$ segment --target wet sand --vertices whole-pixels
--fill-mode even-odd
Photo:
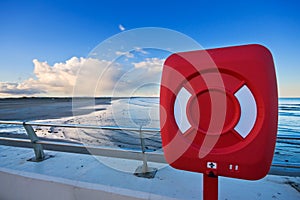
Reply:
[[[56,119],[73,116],[72,98],[8,98],[6,99],[0,99],[0,120],[7,120],[28,121],[37,120]],[[88,114],[95,111],[95,109],[85,108],[86,104],[84,98],[81,105],[76,103],[76,108],[80,109],[80,113],[84,114]],[[101,104],[106,105],[111,103],[111,98],[98,98],[94,99],[96,106]]]

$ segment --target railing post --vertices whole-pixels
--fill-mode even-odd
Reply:
[[[45,159],[45,155],[43,150],[43,146],[41,144],[37,144],[37,141],[39,141],[39,139],[34,131],[34,130],[31,125],[27,125],[26,122],[23,122],[23,126],[25,129],[30,139],[33,146],[34,151],[35,155],[35,157],[28,160],[32,161],[39,162],[44,160]]]
[[[147,158],[145,154],[146,149],[145,147],[145,143],[142,130],[142,126],[140,126],[139,133],[141,145],[142,155],[143,162],[142,169],[142,173],[144,173],[148,172],[148,169]]]
[[[143,164],[137,168],[134,174],[135,175],[139,177],[150,178],[154,178],[157,171],[157,169],[156,168],[148,167],[147,160],[145,144],[142,128],[142,126],[140,126],[139,133],[140,141],[141,145],[142,155]]]

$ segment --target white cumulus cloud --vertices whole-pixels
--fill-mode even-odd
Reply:
[[[128,58],[134,58],[134,55],[132,53],[128,52],[116,51],[115,54],[119,56],[124,56]]]
[[[163,59],[155,58],[147,58],[145,59],[147,60],[136,63],[131,63],[133,64],[135,68],[140,69],[138,68],[142,69],[145,69],[150,72],[161,71],[162,69],[162,68],[164,61]]]
[[[120,25],[118,26],[121,31],[125,31],[126,30],[124,26],[122,24],[118,24]]]
[[[74,57],[64,62],[56,63],[50,66],[47,62],[43,62],[36,59],[33,60],[34,68],[33,72],[34,76],[19,83],[14,83],[0,82],[0,96],[4,97],[13,96],[110,96],[115,94],[121,96],[131,95],[132,93],[143,85],[155,83],[159,84],[160,80],[162,67],[164,60],[156,58],[147,58],[140,62],[132,63],[132,68],[123,67],[122,64],[93,58],[80,58]]]
[[[80,58],[74,57],[64,62],[56,63],[52,66],[46,62],[42,62],[35,59],[33,60],[34,66],[34,77],[28,79],[20,83],[12,83],[0,82],[0,96],[24,96],[28,95],[35,96],[35,95],[42,96],[72,96],[74,88],[78,88],[75,95],[82,96],[89,94],[91,94],[92,87],[96,88],[96,84],[100,76],[107,67],[113,63],[108,61],[95,59],[91,58]],[[113,78],[117,73],[118,67],[113,67],[114,71],[110,73],[111,77],[103,77],[105,80],[105,89],[111,89],[110,85],[113,85]],[[81,76],[78,76],[78,72],[80,72]]]
[[[159,89],[161,78],[162,69],[164,61],[164,59],[154,58],[146,58],[144,61],[132,63],[133,68],[129,70],[122,74],[122,75],[119,79],[115,84],[114,91],[114,95],[121,96],[125,94],[124,96],[133,96],[131,95],[138,96],[159,96]]]
[[[142,48],[140,47],[136,47],[133,49],[137,52],[144,54],[148,54],[149,53]]]
[[[32,88],[27,86],[27,85],[15,83],[4,82],[0,82],[0,97],[3,96],[25,96],[39,94],[45,93],[45,92],[37,88]]]

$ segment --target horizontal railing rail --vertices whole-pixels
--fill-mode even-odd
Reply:
[[[143,169],[142,173],[147,173],[149,171],[147,162],[166,163],[164,156],[162,151],[146,151],[143,135],[142,137],[143,132],[151,132],[155,133],[160,132],[160,129],[154,128],[137,128],[125,127],[105,126],[101,126],[77,124],[61,124],[49,123],[31,122],[9,121],[0,121],[0,124],[21,125],[24,127],[29,138],[0,137],[0,145],[4,145],[22,147],[33,148],[36,156],[31,160],[36,161],[41,161],[45,159],[44,149],[48,150],[73,153],[90,154],[101,156],[137,160],[143,160],[142,170]],[[83,145],[83,144],[71,142],[53,140],[45,138],[38,138],[32,126],[60,127],[69,128],[94,129],[121,131],[131,131],[140,133],[141,146],[141,150],[134,150],[96,146]],[[300,165],[297,163],[279,163],[273,162],[269,174],[293,176],[300,176]],[[285,135],[277,136],[277,140],[300,140],[300,137],[292,137]]]
[[[92,125],[74,124],[61,124],[49,123],[31,122],[10,121],[1,121],[0,119],[0,124],[22,125],[39,126],[45,126],[50,127],[48,126],[56,127],[73,128],[92,129],[111,130],[133,131],[139,132],[140,130],[140,128],[125,127],[111,126],[100,126]],[[142,132],[160,132],[160,129],[154,128],[142,128]]]
[[[120,149],[116,148],[92,146],[85,145],[81,144],[65,142],[61,142],[48,140],[40,140],[35,143],[43,145],[44,150],[58,151],[63,152],[75,153],[86,154],[91,154],[98,156],[103,156],[108,157],[128,159],[135,160],[142,160],[142,152],[137,150]],[[32,148],[31,141],[30,139],[16,138],[4,137],[0,137],[0,144],[10,146],[25,147]],[[153,151],[151,152],[146,152],[147,161],[152,162],[162,163],[166,163],[162,152]]]

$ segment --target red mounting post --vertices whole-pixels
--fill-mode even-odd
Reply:
[[[209,174],[205,174],[204,172],[203,177],[203,200],[218,200],[218,176],[212,176]]]

